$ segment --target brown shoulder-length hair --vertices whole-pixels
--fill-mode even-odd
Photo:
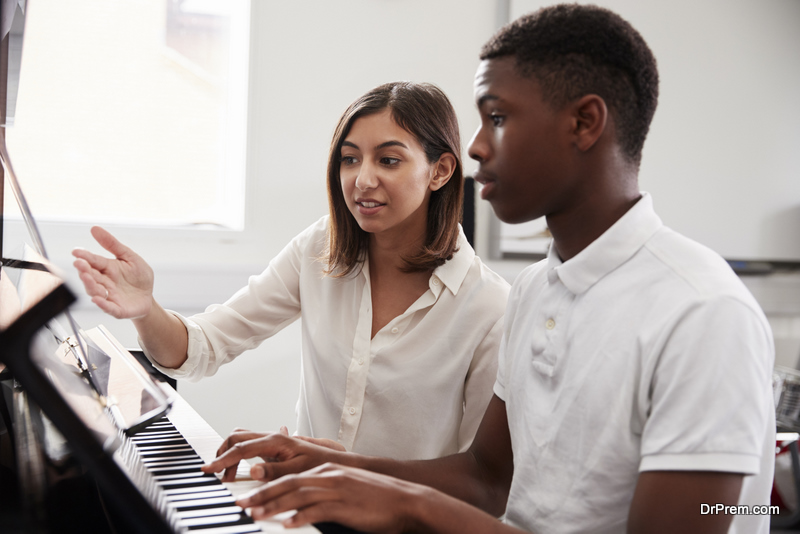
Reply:
[[[341,186],[340,165],[342,145],[355,121],[360,118],[389,109],[395,122],[415,137],[424,149],[429,164],[436,163],[444,152],[453,154],[456,160],[456,167],[449,181],[441,188],[431,193],[427,214],[427,226],[425,242],[418,252],[404,258],[406,272],[422,272],[432,270],[450,260],[457,250],[458,228],[462,213],[463,191],[463,176],[460,152],[460,137],[456,114],[448,98],[438,87],[428,83],[394,82],[376,87],[353,102],[343,113],[335,130],[331,144],[328,162],[327,182],[330,216],[327,253],[323,259],[329,263],[326,272],[335,277],[342,277],[351,273],[365,260],[368,249],[369,234],[361,229],[345,202]]]

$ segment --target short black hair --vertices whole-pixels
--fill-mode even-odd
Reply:
[[[616,123],[618,142],[624,154],[637,165],[640,161],[642,148],[657,104],[658,94],[658,72],[655,58],[643,38],[628,22],[609,10],[592,5],[562,4],[544,8],[521,17],[503,28],[482,47],[480,59],[485,60],[508,56],[514,57],[520,74],[534,77],[541,86],[545,102],[559,109],[566,104],[587,94],[596,94],[604,99]]]

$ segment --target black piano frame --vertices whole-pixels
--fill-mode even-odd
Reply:
[[[151,505],[108,451],[104,450],[103,445],[66,402],[48,379],[30,357],[31,345],[35,334],[49,321],[64,311],[75,299],[74,295],[62,284],[23,314],[6,329],[0,333],[0,359],[8,368],[30,397],[71,445],[75,456],[97,482],[106,504],[131,532],[172,533],[172,529],[161,515]]]

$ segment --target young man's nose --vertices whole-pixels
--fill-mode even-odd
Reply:
[[[468,153],[469,157],[479,162],[487,161],[489,154],[488,146],[485,140],[484,129],[480,125],[470,140],[468,146]]]

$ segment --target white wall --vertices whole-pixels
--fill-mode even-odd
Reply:
[[[644,37],[657,59],[660,77],[659,103],[644,150],[640,176],[641,188],[653,194],[655,208],[668,226],[712,248],[728,259],[800,260],[800,98],[800,3],[795,0],[675,0],[659,2],[635,0],[597,0],[590,2],[613,10],[631,23]],[[511,18],[552,3],[539,0],[511,0]]]
[[[494,0],[316,0],[281,2],[253,0],[248,158],[247,229],[244,233],[115,229],[118,236],[148,259],[156,270],[156,297],[166,306],[188,314],[202,309],[206,304],[221,301],[245,283],[248,275],[259,271],[291,238],[327,212],[325,169],[330,138],[338,118],[351,101],[378,84],[396,80],[428,81],[439,85],[449,96],[459,116],[464,147],[479,121],[473,105],[472,82],[480,47],[496,30],[497,4]],[[282,424],[295,428],[294,411],[299,382],[299,325],[294,325],[210,378],[197,383],[179,383],[179,392],[223,435],[236,426],[255,429],[276,429]],[[82,301],[75,316],[85,329],[101,322],[128,347],[137,343],[131,324],[104,316]],[[87,228],[77,229],[85,238],[63,240],[63,228],[43,228],[50,255],[70,273],[69,252],[76,245],[92,248]]]
[[[270,260],[296,234],[326,212],[325,169],[329,140],[338,116],[353,99],[379,83],[402,79],[437,83],[452,98],[461,122],[464,147],[478,123],[472,100],[472,80],[480,47],[493,33],[505,0],[315,0],[280,2],[253,0],[248,159],[247,229],[243,233],[117,229],[118,235],[149,259],[156,269],[156,295],[164,305],[188,314],[227,297]],[[726,236],[722,243],[734,256],[745,250],[763,253],[762,242],[800,251],[800,221],[791,222],[800,200],[797,98],[785,108],[773,109],[774,103],[797,91],[798,47],[774,50],[775,38],[796,39],[798,3],[794,0],[689,2],[684,0],[663,3],[609,0],[599,3],[618,10],[644,34],[659,60],[662,82],[661,100],[645,151],[642,173],[643,188],[652,192],[667,224],[706,243],[721,231]],[[257,429],[277,429],[282,423],[293,429],[299,378],[299,326],[294,325],[210,378],[194,384],[180,383],[179,390],[222,435],[236,426]],[[68,270],[70,248],[91,245],[87,227],[71,227],[80,237],[63,238],[63,228],[43,228],[51,256]],[[131,324],[103,316],[82,302],[76,315],[85,328],[102,322],[126,345],[136,344]],[[795,300],[778,305],[777,330],[795,338],[800,330]],[[757,79],[775,62],[785,70],[786,83],[761,84]],[[522,263],[496,264],[502,274],[512,280]],[[512,0],[512,14],[533,9],[535,2]],[[485,236],[488,205],[479,206],[480,236]],[[770,209],[771,217],[753,218],[752,204]],[[719,51],[732,53],[723,64],[705,54]],[[738,64],[756,65],[753,71],[740,72]],[[743,97],[731,98],[744,85],[748,88]],[[777,17],[768,7],[782,8],[784,16]],[[679,29],[678,22],[688,24],[692,33]],[[479,253],[485,255],[485,241],[479,244]],[[711,75],[710,86],[700,82]],[[796,291],[796,280],[786,282]]]

